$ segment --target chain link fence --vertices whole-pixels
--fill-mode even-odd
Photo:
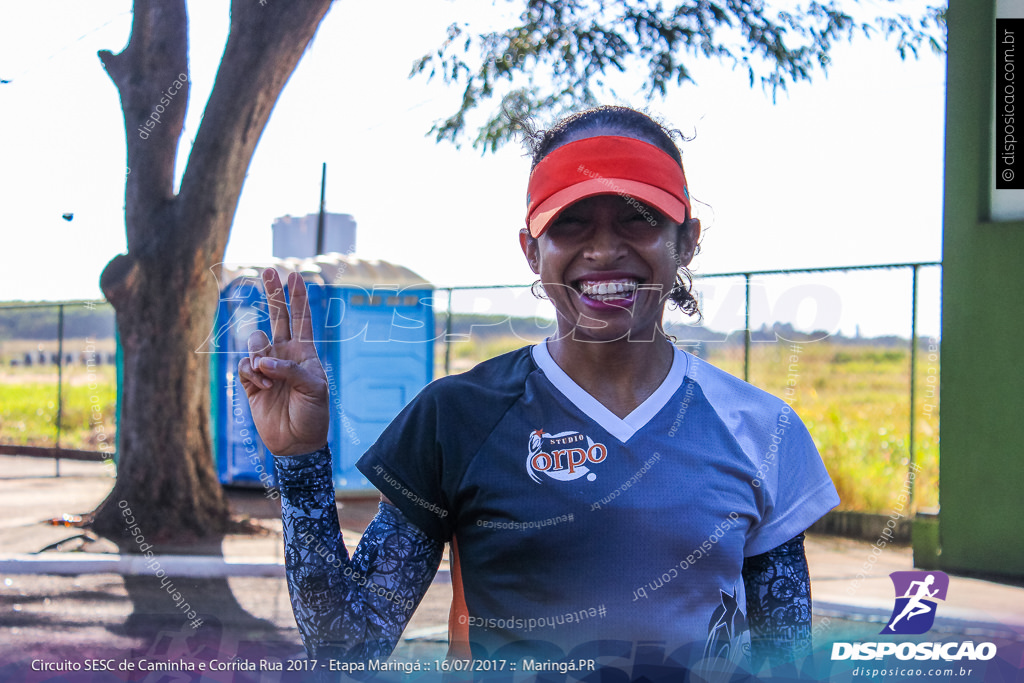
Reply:
[[[742,272],[694,276],[694,286],[703,316],[699,323],[670,309],[664,327],[681,348],[792,403],[812,434],[848,508],[868,510],[891,508],[893,481],[902,481],[910,467],[916,469],[915,508],[937,507],[940,349],[939,328],[941,263],[930,262],[876,266]],[[52,457],[59,477],[61,459],[107,460],[115,456],[117,414],[117,349],[113,309],[103,301],[0,305],[0,453]],[[553,308],[528,285],[467,287],[434,288],[435,377],[464,371],[481,361],[556,334]]]

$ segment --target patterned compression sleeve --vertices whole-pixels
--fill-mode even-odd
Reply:
[[[309,658],[356,662],[386,658],[391,654],[414,610],[429,587],[440,563],[443,547],[405,519],[396,507],[382,502],[350,560],[343,542],[335,501],[330,450],[326,447],[312,454],[275,458],[275,467],[281,496],[287,583],[296,620]]]
[[[804,535],[800,534],[789,541],[763,554],[746,558],[742,571],[747,599],[747,618],[751,629],[752,659],[755,671],[761,667],[766,658],[773,667],[811,654],[811,603],[809,574],[803,545]]]

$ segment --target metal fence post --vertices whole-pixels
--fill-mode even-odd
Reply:
[[[910,375],[909,442],[909,458],[908,469],[911,473],[915,465],[915,402],[917,339],[916,329],[917,295],[919,263],[912,266],[912,301],[911,334]],[[910,485],[908,509],[913,506],[915,489],[914,480],[908,476]]]
[[[56,438],[55,476],[60,478],[60,448],[63,399],[62,392],[63,343],[64,329],[64,304],[58,305],[58,349],[57,360],[58,372],[57,401]]]
[[[445,346],[445,360],[444,362],[445,376],[450,375],[451,353],[451,341],[453,313],[453,287],[446,288],[448,296],[446,319]]]
[[[751,273],[744,273],[745,283],[745,322],[744,345],[744,367],[743,378],[745,382],[750,382],[750,353],[751,341],[750,318],[750,290]]]

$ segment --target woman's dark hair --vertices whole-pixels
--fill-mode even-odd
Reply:
[[[618,106],[603,106],[575,113],[563,119],[547,130],[527,130],[525,142],[530,149],[532,160],[531,169],[556,148],[570,141],[587,137],[589,132],[598,130],[622,132],[655,145],[673,157],[682,169],[682,155],[671,137],[679,131],[671,131],[647,115],[634,109]]]
[[[522,130],[532,158],[531,170],[549,153],[563,144],[587,137],[590,131],[620,132],[654,145],[665,151],[682,167],[682,156],[672,136],[684,137],[676,130],[670,130],[646,114],[628,107],[614,106],[602,106],[573,114],[563,119],[547,130],[535,130],[528,121],[514,118],[512,125]],[[668,299],[687,315],[700,315],[697,301],[692,292],[692,277],[687,268],[679,266],[676,279]]]

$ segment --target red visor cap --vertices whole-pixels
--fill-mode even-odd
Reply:
[[[633,138],[620,136],[595,136],[563,145],[546,156],[535,168],[531,175],[528,188],[528,209],[526,222],[532,236],[539,237],[563,210],[579,200],[598,195],[613,194],[632,197],[653,207],[676,222],[683,223],[690,216],[690,201],[684,172],[675,159],[658,147]]]

